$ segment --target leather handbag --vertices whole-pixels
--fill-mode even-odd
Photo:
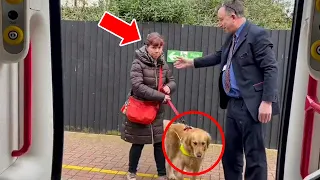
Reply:
[[[128,99],[122,107],[121,112],[126,115],[129,121],[140,124],[148,125],[152,123],[155,120],[160,107],[161,102],[155,101],[145,101],[139,100],[134,97],[131,94]],[[162,66],[160,66],[159,73],[159,80],[158,91],[161,91],[162,87]]]

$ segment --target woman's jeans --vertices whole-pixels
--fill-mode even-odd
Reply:
[[[132,173],[136,173],[139,160],[141,156],[142,150],[144,146],[144,144],[132,144],[129,154],[129,172]],[[162,142],[158,142],[160,143],[156,143],[152,146],[154,146],[154,156],[156,164],[158,175],[159,176],[165,176],[166,174],[165,162],[165,158],[162,149]]]

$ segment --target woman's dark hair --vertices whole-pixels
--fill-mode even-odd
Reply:
[[[164,38],[157,32],[153,32],[149,34],[148,33],[147,38],[145,42],[145,45],[150,46],[150,45],[153,46],[163,46],[164,44]]]

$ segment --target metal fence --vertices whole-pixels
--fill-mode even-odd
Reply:
[[[65,130],[72,131],[80,131],[94,133],[114,133],[120,131],[122,120],[120,113],[120,108],[124,102],[129,89],[129,73],[133,56],[134,50],[142,45],[147,34],[154,31],[161,33],[166,39],[165,53],[168,49],[173,50],[202,51],[204,55],[211,53],[220,48],[224,40],[225,36],[221,29],[214,27],[209,27],[162,23],[138,23],[142,37],[142,41],[123,47],[119,47],[120,39],[109,33],[102,30],[97,26],[97,22],[69,21],[62,20],[62,29],[63,73],[64,80],[63,85],[64,92],[65,120]],[[225,115],[225,111],[220,109],[218,104],[219,100],[218,91],[218,79],[219,71],[218,67],[197,69],[179,70],[174,69],[171,63],[169,65],[172,70],[177,83],[177,92],[172,96],[173,102],[180,112],[191,110],[195,110],[202,111],[211,115],[224,127]],[[291,31],[277,30],[270,31],[280,69],[279,86],[279,95],[281,100],[283,96],[282,91],[285,72],[285,67],[287,63]],[[208,130],[212,136],[215,143],[221,143],[220,133],[215,125],[208,119],[200,116],[195,118],[188,116],[185,120],[190,124]],[[279,117],[275,116],[270,123],[266,125],[267,135],[265,142],[268,148],[276,149],[278,145],[279,127]],[[174,112],[167,107],[166,118],[170,119],[174,117]]]

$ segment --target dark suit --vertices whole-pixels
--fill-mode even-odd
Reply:
[[[220,107],[227,110],[227,117],[225,137],[226,137],[226,144],[225,153],[222,161],[226,180],[238,180],[242,179],[241,172],[242,174],[243,156],[243,149],[246,156],[246,171],[245,180],[267,180],[267,166],[264,145],[264,133],[262,125],[258,120],[259,107],[262,101],[272,102],[272,111],[273,115],[279,114],[277,85],[278,71],[276,58],[272,49],[273,45],[269,38],[269,34],[263,29],[247,21],[246,22],[240,34],[231,60],[237,85],[241,93],[241,97],[235,98],[227,96],[223,88],[222,81],[222,70],[226,63],[233,35],[229,35],[220,50],[215,53],[194,60],[194,64],[195,68],[214,66],[220,64],[219,90],[220,96]]]

